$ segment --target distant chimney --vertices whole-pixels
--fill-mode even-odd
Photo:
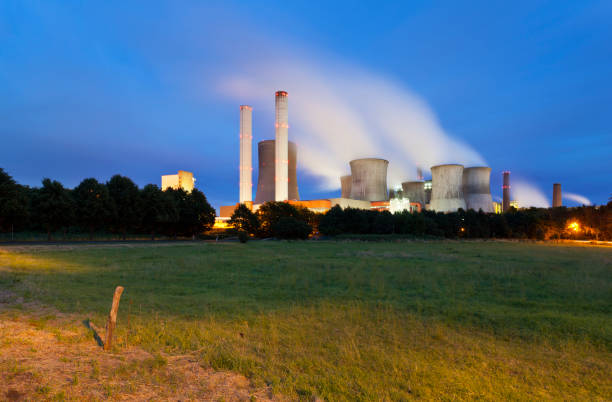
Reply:
[[[502,211],[505,212],[509,210],[510,206],[510,178],[509,180],[510,172],[508,171],[504,171],[503,174],[503,184],[502,188],[503,196],[502,207]]]
[[[288,138],[288,93],[284,91],[277,91],[275,95],[275,201],[285,201],[289,199],[288,189],[289,185],[289,161]]]
[[[559,183],[554,183],[553,186],[553,201],[552,206],[555,207],[561,207],[562,205],[562,195],[561,184]]]
[[[240,147],[239,198],[239,202],[243,203],[252,201],[252,107],[243,104],[240,108]]]

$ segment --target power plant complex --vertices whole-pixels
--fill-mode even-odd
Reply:
[[[348,161],[350,175],[339,176],[341,193],[339,198],[311,200],[300,200],[297,179],[297,144],[289,140],[289,94],[285,91],[276,91],[275,96],[275,139],[260,141],[258,145],[258,175],[255,200],[252,199],[253,184],[252,177],[253,168],[252,151],[252,106],[240,105],[240,132],[239,201],[254,210],[267,201],[280,201],[303,206],[317,212],[324,212],[334,206],[396,211],[404,210],[417,211],[424,209],[445,213],[471,209],[488,213],[501,213],[519,205],[510,199],[510,172],[503,171],[502,203],[493,202],[490,187],[491,168],[486,166],[464,166],[460,164],[442,164],[431,167],[431,180],[423,180],[422,169],[417,169],[418,180],[402,182],[400,188],[389,190],[387,183],[388,160],[377,158],[365,158]],[[228,220],[238,204],[220,207],[220,220]],[[554,186],[553,206],[561,206],[561,186],[557,182]]]

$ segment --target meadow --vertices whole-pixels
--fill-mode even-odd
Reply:
[[[246,243],[181,243],[174,245],[93,246],[0,248],[0,287],[63,312],[104,325],[115,285],[125,286],[119,312],[114,353],[136,346],[154,353],[193,355],[202,367],[236,372],[288,399],[366,400],[443,399],[535,399],[612,400],[612,248],[558,244],[482,241],[397,241],[393,242],[321,241],[296,242],[258,241]]]

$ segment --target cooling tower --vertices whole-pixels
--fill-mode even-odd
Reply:
[[[476,211],[481,210],[486,213],[492,213],[494,211],[490,189],[490,176],[491,168],[487,167],[471,167],[463,169],[463,189],[467,210],[472,209]]]
[[[554,183],[553,186],[553,201],[552,206],[555,207],[561,207],[562,205],[562,197],[561,184],[559,183]]]
[[[288,93],[284,91],[277,91],[275,95],[275,197],[276,201],[284,201],[290,198],[288,189],[289,183],[289,170],[288,129]]]
[[[297,147],[294,142],[288,141],[288,157],[289,155],[288,164],[288,200],[300,200],[297,182]]]
[[[466,206],[463,193],[463,166],[456,164],[445,164],[431,167],[432,179],[432,193],[430,205],[430,209],[439,212],[455,212],[461,208],[465,210]]]
[[[240,140],[239,193],[239,202],[243,203],[252,201],[252,107],[243,104],[240,108]]]
[[[503,181],[502,190],[503,194],[502,205],[502,211],[505,212],[509,210],[510,206],[510,182],[509,178],[510,172],[508,171],[504,171],[503,174]]]
[[[379,201],[388,200],[387,185],[387,173],[388,161],[383,159],[373,158],[366,158],[354,160],[350,162],[352,180],[351,183],[351,198],[356,200]]]
[[[258,143],[258,158],[259,168],[257,189],[256,193],[255,204],[260,204],[269,201],[275,201],[275,140],[266,140]],[[299,195],[297,183],[297,149],[296,144],[292,142],[288,142],[288,146],[289,164],[288,168],[289,178],[288,194],[290,200],[299,200]]]
[[[426,201],[426,197],[424,183],[423,181],[413,181],[409,182],[402,182],[402,188],[404,197],[409,199],[410,202],[416,202],[420,203],[422,209],[425,209]]]
[[[351,197],[351,193],[352,177],[351,175],[340,176],[341,186],[341,198],[349,198]]]

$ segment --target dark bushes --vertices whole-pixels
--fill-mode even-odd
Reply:
[[[141,190],[129,178],[118,175],[113,176],[109,182],[101,183],[93,178],[84,179],[74,190],[66,189],[57,181],[44,178],[41,188],[30,188],[18,184],[0,168],[0,232],[18,231],[45,232],[50,240],[53,233],[60,230],[66,231],[88,232],[91,239],[95,233],[102,232],[119,233],[125,239],[127,233],[149,233],[153,239],[157,233],[169,236],[193,236],[210,229],[214,223],[215,212],[202,192],[195,188],[190,194],[182,190],[172,190],[162,191],[155,185],[149,184]]]

